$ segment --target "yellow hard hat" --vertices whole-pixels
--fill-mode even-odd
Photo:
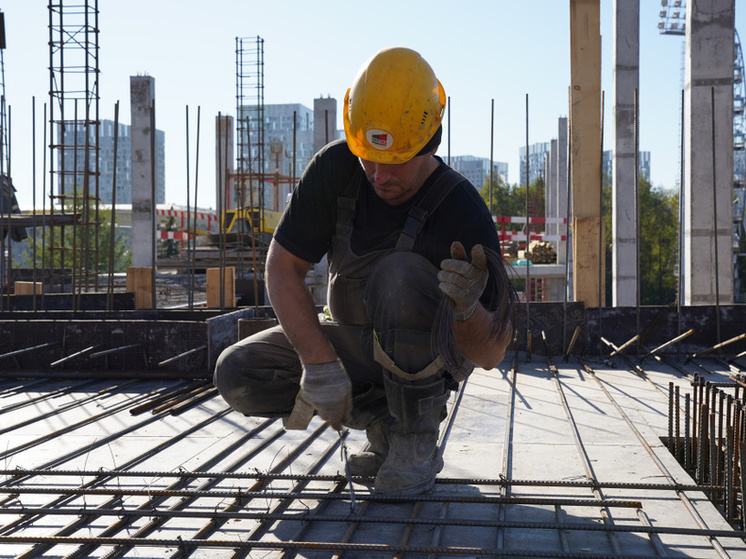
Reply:
[[[357,156],[368,161],[390,164],[404,163],[418,154],[439,129],[446,102],[445,92],[430,66],[416,51],[401,47],[382,49],[364,64],[346,94],[343,118],[345,133],[350,150]]]

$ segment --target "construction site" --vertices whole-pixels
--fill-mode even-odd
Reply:
[[[621,559],[664,557],[746,558],[746,314],[738,274],[746,189],[743,60],[735,27],[735,0],[661,0],[661,31],[686,37],[686,79],[681,101],[681,177],[676,300],[665,306],[640,304],[638,156],[639,0],[614,1],[613,183],[611,224],[601,219],[602,132],[599,1],[570,0],[570,104],[547,164],[545,217],[525,216],[493,217],[504,242],[515,241],[527,265],[512,267],[523,284],[515,336],[501,365],[491,370],[477,368],[450,398],[438,445],[445,463],[431,492],[405,498],[375,494],[372,479],[348,474],[346,456],[366,446],[366,432],[334,429],[316,416],[306,431],[286,430],[281,419],[250,418],[230,408],[213,385],[214,366],[223,349],[278,322],[265,294],[264,260],[287,197],[299,180],[294,161],[271,167],[264,159],[280,153],[264,135],[264,41],[259,37],[235,38],[236,113],[215,115],[216,211],[197,208],[198,185],[187,185],[187,205],[176,208],[156,203],[155,78],[131,76],[132,201],[117,204],[116,178],[106,203],[100,191],[99,0],[49,0],[49,102],[41,115],[46,166],[42,208],[19,208],[10,173],[4,66],[5,32],[0,39],[0,181],[0,558],[77,557],[469,558],[482,557]],[[306,283],[321,311],[326,302],[326,269],[323,263],[310,271]],[[131,229],[131,266],[115,274],[120,224]],[[324,105],[314,117],[326,143],[337,114]],[[34,266],[14,266],[13,251],[26,241]],[[604,262],[604,228],[612,228],[613,262]],[[604,305],[606,266],[611,264],[613,304]],[[504,233],[505,222],[523,223],[522,233]],[[542,265],[539,250],[554,255]]]

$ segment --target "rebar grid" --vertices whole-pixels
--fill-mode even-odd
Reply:
[[[65,468],[65,462],[80,454],[81,449],[72,449],[40,468],[3,468],[0,472],[0,501],[4,525],[0,526],[0,544],[33,544],[21,557],[32,557],[61,544],[78,546],[67,558],[84,557],[98,548],[109,559],[123,556],[131,548],[170,547],[174,557],[186,557],[200,549],[231,548],[235,557],[246,557],[252,549],[276,552],[289,557],[308,550],[330,551],[335,558],[348,553],[380,553],[395,557],[426,555],[519,556],[502,539],[500,545],[450,546],[441,543],[447,530],[472,528],[513,535],[529,529],[557,532],[560,552],[531,551],[522,556],[543,557],[652,557],[666,554],[653,544],[650,555],[625,555],[623,543],[615,553],[575,553],[566,535],[585,532],[647,536],[699,536],[713,540],[713,549],[718,551],[716,538],[745,538],[746,532],[710,529],[705,524],[691,528],[650,523],[639,499],[584,498],[583,493],[600,495],[600,489],[649,490],[682,494],[693,490],[727,494],[728,483],[706,485],[670,483],[631,483],[590,479],[567,480],[513,479],[503,473],[501,478],[438,478],[435,493],[408,498],[387,498],[365,490],[370,478],[353,478],[359,503],[356,514],[339,514],[349,501],[344,475],[325,475],[320,468],[327,463],[339,441],[337,436],[323,442],[327,426],[322,424],[302,441],[295,441],[291,456],[269,471],[244,471],[251,458],[283,441],[284,429],[265,434],[275,420],[266,420],[226,450],[206,459],[199,471],[166,471],[137,468],[137,464],[166,452],[175,443],[170,441],[111,471]],[[511,507],[536,507],[557,511],[556,522],[528,522],[453,513],[454,507],[465,503],[507,511]],[[158,408],[154,403],[200,385],[184,383],[150,391],[124,405],[111,406],[115,414]],[[511,496],[505,490],[516,487],[563,487],[572,489],[571,497]],[[360,545],[359,535],[373,526],[391,526],[401,537]],[[266,539],[277,523],[295,522],[302,526],[296,536],[277,542]],[[632,508],[636,514],[605,524],[598,523],[598,509]],[[286,471],[312,443],[318,460],[303,472]],[[105,444],[165,417],[168,412],[160,412],[108,436]],[[56,524],[52,518],[67,518],[69,524],[37,538],[24,534],[27,528]],[[173,533],[180,520],[205,523],[177,538],[162,538],[164,531]],[[347,533],[332,541],[318,538],[318,531],[337,525],[347,526]],[[464,392],[453,403],[441,444],[446,443]],[[227,467],[215,468],[223,459],[248,444],[253,447]],[[238,541],[232,537],[227,522],[250,522]],[[518,362],[509,389],[511,403],[521,384]],[[581,522],[569,520],[564,509],[570,507],[585,508]],[[478,495],[459,493],[459,486],[483,486]],[[50,441],[83,426],[83,422],[56,432]],[[397,507],[401,514],[382,514],[383,507]],[[23,388],[17,384],[0,392],[11,394]],[[429,529],[429,542],[422,542],[422,529]],[[507,464],[511,461],[514,445],[508,445]],[[575,421],[571,413],[564,418],[570,428]],[[218,419],[225,420],[231,411],[223,409]],[[291,483],[291,487],[275,488],[275,484]],[[327,446],[324,452],[318,448],[320,441]],[[75,485],[66,481],[77,475]],[[548,378],[552,378],[552,366],[548,367]],[[55,390],[69,393],[57,384]],[[122,392],[122,386],[108,392]],[[584,445],[581,432],[578,445]],[[248,480],[248,488],[239,485]]]

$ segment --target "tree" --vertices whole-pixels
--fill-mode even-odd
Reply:
[[[655,188],[643,177],[639,178],[639,211],[640,219],[638,233],[640,249],[639,255],[640,281],[640,304],[645,305],[665,305],[675,301],[677,294],[677,280],[674,274],[674,267],[677,262],[679,229],[678,218],[678,193],[659,187]],[[605,175],[602,203],[606,232],[606,305],[612,304],[612,220],[611,179]]]
[[[526,185],[510,185],[504,182],[501,177],[495,175],[492,179],[492,207],[490,208],[492,215],[503,216],[526,216]],[[529,192],[529,210],[532,217],[545,217],[545,188],[543,178],[539,177],[531,184]],[[488,178],[480,190],[480,194],[488,206],[490,206],[490,179]],[[507,224],[506,231],[523,230],[523,224]],[[532,225],[531,231],[539,230],[536,226]]]
[[[28,239],[29,245],[27,250],[20,259],[21,266],[34,267],[34,254],[37,268],[75,269],[99,273],[108,273],[110,258],[112,210],[108,209],[90,209],[86,212],[79,211],[85,208],[78,202],[78,213],[87,216],[83,221],[93,222],[97,213],[97,222],[86,225],[77,225],[74,235],[72,226],[39,227],[34,230]],[[114,272],[124,272],[131,263],[131,253],[128,247],[130,235],[116,226],[112,261]],[[73,213],[73,202],[65,204],[65,213]],[[86,255],[90,258],[98,259],[85,261]],[[98,251],[94,250],[98,241]],[[54,243],[51,251],[49,243]]]

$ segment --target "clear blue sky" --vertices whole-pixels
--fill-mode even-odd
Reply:
[[[261,36],[265,41],[265,103],[300,103],[312,108],[314,97],[332,95],[341,106],[344,94],[361,64],[381,47],[400,45],[418,49],[434,68],[451,101],[451,154],[490,157],[490,100],[495,102],[495,160],[509,162],[510,182],[518,181],[518,150],[525,142],[525,95],[529,94],[530,110],[529,143],[548,141],[557,136],[557,118],[567,115],[569,75],[569,0],[475,0],[457,3],[443,0],[380,0],[374,3],[356,3],[337,0],[289,0],[276,2],[247,0],[180,0],[99,0],[101,119],[113,119],[115,101],[120,100],[120,122],[129,123],[129,76],[145,73],[155,78],[157,117],[156,127],[166,132],[166,201],[186,203],[185,106],[190,108],[192,145],[194,149],[197,107],[201,106],[200,206],[214,207],[214,119],[218,112],[235,114],[235,37]],[[12,172],[22,210],[32,208],[31,118],[32,96],[37,100],[37,206],[41,206],[42,106],[49,101],[48,3],[44,0],[0,1],[6,22],[7,48],[4,52],[7,101],[12,108]],[[657,28],[660,1],[641,0],[640,148],[651,152],[653,185],[674,188],[678,174],[679,124],[683,37],[660,35]],[[612,53],[612,0],[601,0],[602,63],[607,147],[611,145]],[[738,11],[736,29],[746,34],[746,9]],[[191,154],[192,189],[195,156]]]

